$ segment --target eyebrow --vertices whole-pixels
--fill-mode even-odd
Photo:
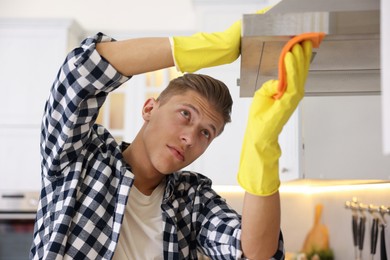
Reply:
[[[191,104],[187,103],[184,103],[183,105],[188,107],[195,111],[199,116],[200,112],[196,107]],[[217,131],[216,127],[212,124],[208,124],[211,129],[212,127],[213,133],[214,131],[213,135],[215,136],[217,135]]]

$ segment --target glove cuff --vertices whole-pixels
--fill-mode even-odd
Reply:
[[[183,72],[180,68],[178,64],[177,63],[175,55],[176,54],[174,46],[175,46],[174,43],[174,37],[169,37],[170,47],[171,45],[171,50],[173,58],[174,64],[175,67],[178,72]]]
[[[278,191],[280,185],[279,172],[279,160],[281,153],[281,151],[278,143],[273,143],[272,145],[257,147],[250,145],[243,147],[237,179],[240,186],[249,193],[260,196],[268,196],[273,194]]]

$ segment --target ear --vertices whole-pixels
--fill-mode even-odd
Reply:
[[[152,113],[157,106],[158,103],[154,98],[150,98],[146,100],[143,106],[142,112],[142,116],[145,121],[149,121],[152,114]]]

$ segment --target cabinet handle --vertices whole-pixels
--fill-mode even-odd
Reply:
[[[3,198],[6,199],[23,199],[25,197],[24,194],[4,194],[0,196]]]
[[[289,172],[289,169],[284,167],[281,169],[281,173],[285,173]]]

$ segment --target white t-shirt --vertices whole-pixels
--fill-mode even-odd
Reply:
[[[163,259],[163,228],[161,204],[165,188],[165,182],[162,182],[152,193],[150,196],[145,195],[138,190],[134,185],[131,189],[130,194],[127,204],[117,247],[114,254],[113,260],[137,260],[142,259],[149,260],[158,260]]]

